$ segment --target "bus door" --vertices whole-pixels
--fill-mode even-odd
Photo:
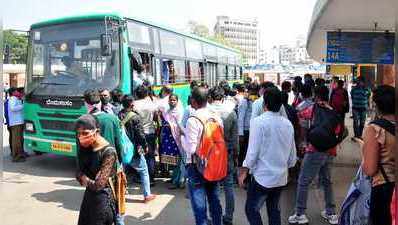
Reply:
[[[216,77],[217,79],[217,64],[215,63],[207,62],[206,65],[206,81],[209,85],[211,87],[215,86],[217,82]]]

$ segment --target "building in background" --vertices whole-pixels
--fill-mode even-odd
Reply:
[[[267,64],[268,60],[268,52],[264,49],[260,49],[259,52],[258,56],[258,60],[257,64]]]
[[[266,51],[267,59],[266,63],[269,64],[275,65],[276,64],[280,64],[280,52],[278,47],[277,46],[274,46],[270,49],[269,49]]]
[[[220,35],[224,37],[227,41],[238,48],[242,53],[244,63],[251,65],[258,63],[259,47],[259,32],[257,19],[250,20],[246,20],[231,18],[227,16],[217,16],[217,21],[215,25],[214,30],[215,35]]]
[[[280,64],[284,65],[301,64],[313,64],[314,62],[309,56],[306,49],[305,45],[306,41],[302,36],[298,36],[294,44],[289,44],[291,45],[286,44],[275,46],[271,48],[266,50],[264,54],[266,55],[266,64]]]

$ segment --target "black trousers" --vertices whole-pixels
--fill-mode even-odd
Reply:
[[[391,212],[391,205],[392,197],[394,189],[394,184],[395,183],[392,182],[388,183],[372,187],[371,194],[370,210],[370,214],[372,225],[391,225],[392,223]]]
[[[248,146],[249,138],[249,131],[245,129],[243,139],[238,141],[240,145],[239,147],[238,162],[238,166],[241,167],[246,156]],[[241,136],[240,138],[242,138]]]

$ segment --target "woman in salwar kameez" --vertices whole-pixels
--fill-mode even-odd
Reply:
[[[117,157],[115,149],[100,135],[98,121],[91,115],[87,114],[80,117],[76,123],[76,127],[78,150],[78,169],[76,174],[76,178],[79,183],[86,188],[80,210],[79,215],[78,225],[109,225],[114,224],[116,212],[116,205],[111,188],[108,182],[111,177],[115,176],[116,172],[116,161]]]

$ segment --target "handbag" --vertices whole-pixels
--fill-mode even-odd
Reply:
[[[115,154],[116,159],[114,165],[115,171],[116,169],[116,174],[113,176],[108,178],[108,184],[111,189],[112,193],[112,196],[115,201],[116,205],[116,213],[121,215],[125,214],[126,206],[126,201],[125,196],[127,188],[127,181],[126,176],[123,170],[123,168],[119,162],[117,154]],[[107,147],[101,154],[101,159],[103,156],[104,152],[108,151],[108,150],[114,148],[112,147]]]
[[[126,201],[125,197],[127,186],[127,181],[126,176],[121,166],[117,170],[116,175],[113,177],[109,178],[108,182],[111,188],[113,195],[117,208],[116,207],[117,214],[121,215],[125,214],[126,208]]]

